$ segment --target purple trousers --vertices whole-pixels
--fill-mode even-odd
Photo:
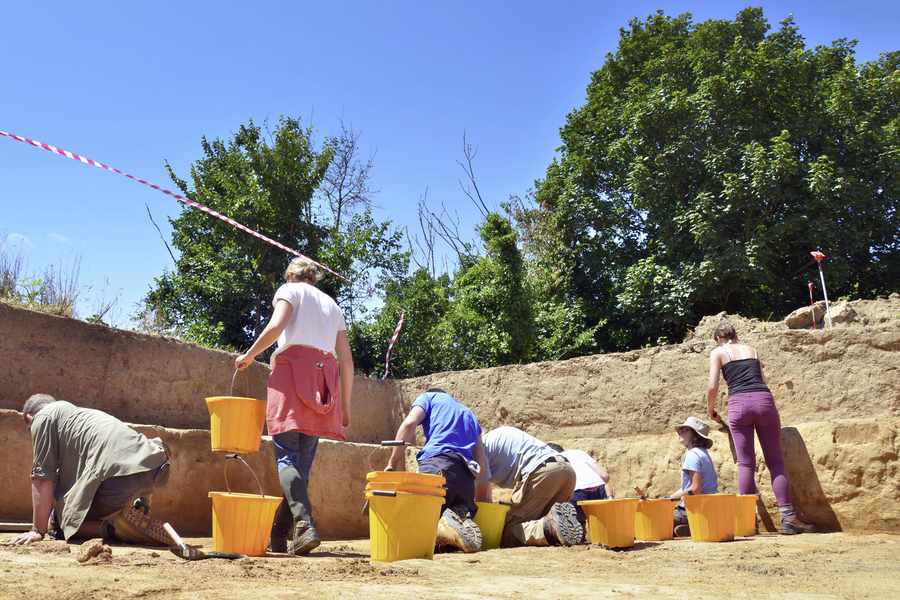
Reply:
[[[738,468],[738,488],[740,494],[758,494],[754,478],[756,462],[754,438],[754,430],[759,438],[764,458],[771,475],[773,491],[779,506],[791,504],[790,485],[785,470],[781,444],[781,426],[780,417],[771,392],[741,392],[730,396],[728,403],[728,418],[736,449]]]

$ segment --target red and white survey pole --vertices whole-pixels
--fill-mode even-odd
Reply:
[[[821,251],[812,251],[810,253],[817,263],[818,269],[820,276],[826,308],[825,317],[825,322],[828,328],[832,328],[832,324],[830,314],[830,309],[827,294],[822,266],[822,262],[826,257]]]

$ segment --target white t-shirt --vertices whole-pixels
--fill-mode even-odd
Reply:
[[[346,330],[345,321],[340,309],[334,299],[312,285],[305,283],[286,283],[278,289],[273,299],[273,307],[280,299],[289,302],[293,308],[292,318],[277,340],[278,350],[291,345],[301,345],[310,346],[328,352],[334,353],[338,332]]]
[[[579,490],[595,488],[605,484],[603,479],[600,474],[600,468],[597,462],[587,453],[581,450],[565,450],[561,454],[566,458],[573,468],[576,474],[576,482],[575,489]]]

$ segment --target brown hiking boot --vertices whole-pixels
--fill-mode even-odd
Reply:
[[[311,525],[304,521],[297,521],[294,527],[293,537],[291,542],[287,548],[287,552],[299,556],[306,555],[321,544],[321,540],[314,526]]]
[[[585,536],[584,528],[579,520],[575,506],[568,502],[555,503],[549,513],[543,518],[544,528],[544,534],[548,543],[552,545],[572,546],[583,543]]]
[[[483,541],[480,529],[476,523],[470,518],[463,518],[450,508],[444,510],[443,514],[437,525],[436,547],[452,547],[467,553],[473,553],[481,550]]]
[[[793,535],[805,533],[812,533],[816,531],[815,525],[803,522],[796,516],[791,516],[793,517],[782,518],[781,522],[780,533],[784,535]]]

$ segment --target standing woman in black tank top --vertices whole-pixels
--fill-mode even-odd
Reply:
[[[766,464],[770,472],[773,490],[781,513],[781,533],[794,534],[812,531],[812,527],[799,519],[792,504],[789,481],[785,469],[781,446],[781,426],[780,417],[772,395],[766,383],[756,349],[739,341],[734,326],[724,321],[714,331],[714,339],[719,346],[711,352],[707,395],[709,416],[717,421],[723,422],[716,409],[720,371],[729,387],[728,412],[728,422],[734,440],[738,466],[738,486],[740,494],[758,494],[754,477],[756,463],[754,433],[758,436]]]

